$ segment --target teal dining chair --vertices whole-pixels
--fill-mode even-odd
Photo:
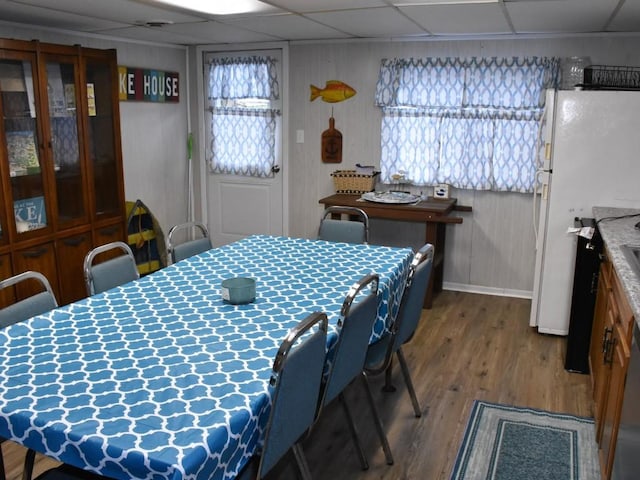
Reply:
[[[325,368],[325,375],[319,407],[318,418],[322,409],[337,398],[343,408],[350,432],[363,469],[368,469],[368,463],[361,447],[356,427],[349,407],[344,394],[345,389],[356,379],[361,376],[374,323],[377,317],[379,275],[369,273],[353,284],[349,290],[342,304],[340,316],[337,323],[337,339],[329,351]],[[386,459],[388,464],[393,464],[393,457],[383,432],[381,439]],[[370,405],[377,416],[375,403]]]
[[[311,476],[307,462],[299,441],[312,425],[316,418],[326,354],[328,320],[325,313],[316,312],[309,315],[288,333],[282,342],[274,360],[270,382],[272,393],[272,404],[269,418],[265,431],[262,450],[258,455],[253,457],[237,478],[238,480],[261,479],[291,450],[303,480],[310,480]]]
[[[369,243],[369,218],[365,211],[357,207],[343,206],[332,206],[325,209],[321,219],[317,238],[321,240],[350,243],[365,244]]]
[[[19,284],[40,290],[36,293],[15,302],[1,309],[0,310],[0,329],[4,328],[16,323],[21,322],[35,316],[51,310],[58,306],[55,295],[49,282],[45,276],[39,272],[33,271],[26,271],[9,278],[0,281],[0,290],[17,286]],[[35,456],[35,451],[28,450],[25,462],[23,477],[29,480],[33,466],[33,460]],[[0,480],[5,480],[5,471],[1,445],[0,448]],[[6,439],[0,437],[0,446]]]
[[[48,311],[58,306],[55,295],[49,282],[45,276],[39,272],[33,271],[26,271],[4,280],[0,281],[0,290],[22,284],[30,283],[36,286],[40,291],[26,298],[19,300],[12,304],[4,308],[0,309],[0,328],[25,320],[34,316]]]
[[[87,293],[90,296],[94,295],[139,278],[139,274],[134,256],[130,247],[124,242],[117,241],[98,246],[86,254],[84,261],[84,274]],[[116,251],[121,254],[98,263],[95,262],[96,257],[101,254],[106,253],[113,255]]]
[[[421,416],[421,410],[405,357],[402,350],[402,346],[411,340],[420,321],[423,304],[433,265],[433,245],[425,244],[415,253],[411,263],[396,319],[381,339],[369,346],[367,352],[362,375],[366,389],[368,402],[374,407],[375,403],[367,377],[385,373],[387,377],[387,389],[390,385],[390,377],[393,357],[396,356],[411,400],[416,418]],[[374,421],[378,432],[382,432],[385,443],[386,439],[379,416],[376,409],[372,408]]]
[[[207,227],[203,224],[199,222],[188,222],[172,226],[168,233],[166,240],[168,258],[174,263],[187,258],[211,249],[212,245]],[[176,236],[180,231],[186,231],[190,229],[199,232],[197,237],[192,239],[177,243]]]

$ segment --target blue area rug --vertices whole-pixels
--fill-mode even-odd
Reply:
[[[475,400],[462,442],[450,480],[600,480],[600,474],[593,419],[532,409],[496,404]]]

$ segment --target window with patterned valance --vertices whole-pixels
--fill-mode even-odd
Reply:
[[[532,192],[535,178],[538,138],[547,87],[556,89],[559,79],[560,59],[532,57],[528,58],[468,58],[384,59],[381,63],[375,101],[382,110],[381,143],[381,181],[390,183],[399,174],[409,183],[422,186],[446,183],[458,188],[485,190]]]
[[[270,177],[274,175],[272,169],[277,163],[276,153],[279,149],[277,142],[277,134],[280,123],[281,113],[279,108],[280,97],[277,60],[269,56],[228,56],[211,54],[208,60],[208,73],[206,77],[209,120],[209,126],[206,156],[214,173],[219,173],[259,177]]]

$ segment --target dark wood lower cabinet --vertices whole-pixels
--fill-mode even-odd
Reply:
[[[14,274],[20,273],[28,270],[32,270],[40,272],[46,277],[58,296],[58,274],[55,253],[55,248],[53,242],[49,242],[22,249],[13,253]],[[41,289],[37,284],[31,285],[23,283],[16,286],[16,294],[19,299],[24,298],[40,291]]]
[[[612,472],[627,372],[629,361],[634,318],[618,277],[610,262],[605,258],[601,267],[595,311],[590,352],[590,358],[596,427],[596,439],[598,443],[602,478],[609,480]]]
[[[84,278],[83,269],[84,258],[93,246],[92,243],[91,231],[82,233],[63,238],[56,241],[56,254],[59,271],[62,273],[59,278],[60,303],[65,304],[78,300],[87,296],[85,285],[82,279]]]
[[[6,254],[4,255],[0,255],[0,278],[7,278],[12,276],[12,271],[11,260],[10,255]],[[6,289],[0,290],[0,309],[14,302],[15,300],[15,294],[13,289],[8,288]]]

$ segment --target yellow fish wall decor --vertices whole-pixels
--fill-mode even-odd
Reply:
[[[313,101],[319,97],[324,101],[330,103],[335,103],[343,101],[354,96],[356,93],[355,89],[340,81],[334,80],[327,81],[324,90],[311,84],[310,88],[311,92],[310,97],[310,101]]]

